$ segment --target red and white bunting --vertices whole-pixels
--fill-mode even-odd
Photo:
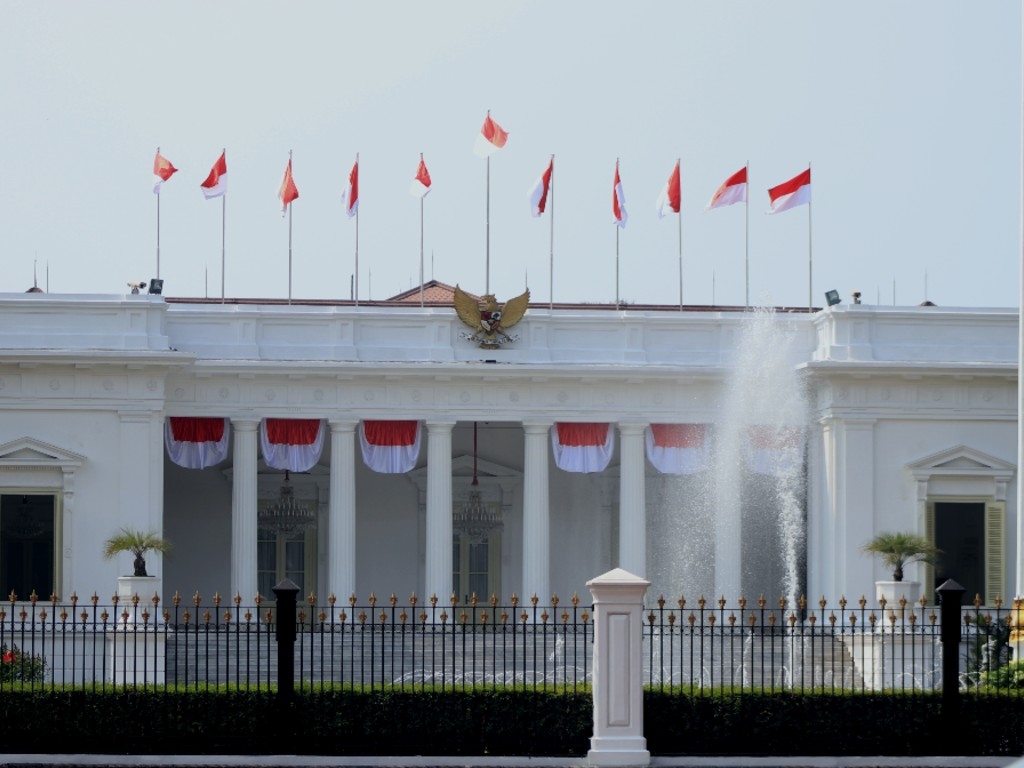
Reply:
[[[322,454],[325,433],[322,420],[316,419],[285,419],[269,418],[262,421],[260,427],[261,448],[265,463],[271,468],[296,472],[306,472],[316,465]]]
[[[806,436],[804,429],[797,427],[781,427],[766,425],[758,425],[749,427],[747,434],[746,462],[749,469],[755,473],[777,477],[791,476],[802,469]]]
[[[704,471],[709,465],[709,426],[702,424],[662,424],[650,424],[645,431],[646,448],[648,460],[661,474],[678,475],[689,475]]]
[[[407,472],[415,468],[419,455],[421,443],[421,429],[418,421],[408,421],[371,420],[360,422],[359,437],[365,464],[372,470],[379,473],[398,474]]]
[[[168,455],[173,463],[189,469],[201,469],[218,464],[228,456],[230,428],[228,418],[176,417],[169,417],[165,423],[165,443]]]
[[[551,429],[552,448],[556,466],[566,472],[587,473],[601,472],[609,465],[614,449],[614,433],[609,423],[568,423],[558,422]]]

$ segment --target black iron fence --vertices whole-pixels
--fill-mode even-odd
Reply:
[[[272,604],[257,597],[253,604],[175,595],[166,605],[137,598],[101,604],[98,597],[19,601],[14,594],[0,608],[0,687],[207,689],[223,686],[272,690],[326,688],[463,689],[481,684],[512,687],[585,689],[592,679],[594,628],[591,607],[579,599],[498,603],[498,598],[465,602],[398,598],[318,602],[313,594],[288,609],[290,594]],[[644,612],[644,682],[654,688],[696,695],[739,695],[753,691],[947,693],[944,675],[960,693],[1024,694],[1024,661],[1013,656],[1012,611],[997,601],[993,607],[954,605],[944,627],[940,609],[926,604],[856,602],[739,600],[735,602],[660,598]]]

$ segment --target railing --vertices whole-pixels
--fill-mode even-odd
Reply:
[[[518,687],[580,689],[588,684],[592,669],[592,611],[575,596],[564,606],[556,596],[546,605],[534,598],[525,606],[514,596],[508,605],[499,605],[498,600],[441,603],[435,597],[423,604],[414,596],[402,605],[394,595],[380,603],[372,594],[365,605],[352,597],[344,607],[332,597],[320,607],[312,594],[295,609],[294,679],[299,690],[326,687],[419,689],[424,688],[454,689],[486,684]],[[223,685],[270,690],[279,684],[278,634],[281,627],[277,609],[258,596],[253,605],[244,605],[238,596],[227,606],[218,595],[207,605],[197,593],[189,602],[177,595],[162,609],[155,599],[101,604],[96,594],[83,603],[75,594],[67,604],[54,597],[44,602],[33,596],[23,604],[13,598],[0,611],[0,688],[14,686],[104,689],[115,686],[208,689]]]
[[[105,689],[113,687],[210,689],[220,686],[277,690],[290,665],[297,689],[335,688],[464,689],[478,684],[578,690],[592,683],[594,629],[591,607],[574,595],[569,601],[483,601],[397,599],[337,602],[333,596],[320,606],[313,594],[296,606],[292,665],[279,657],[280,609],[259,598],[246,606],[238,596],[227,604],[217,595],[208,604],[197,594],[187,601],[177,595],[164,607],[157,600],[101,603],[98,597],[18,601],[14,595],[0,609],[0,690],[12,686]],[[746,692],[847,693],[880,691],[917,694],[942,689],[944,647],[939,609],[923,603],[869,604],[868,600],[788,604],[784,601],[692,601],[682,597],[669,602],[661,598],[643,612],[643,682],[653,688],[695,695],[741,695]],[[1024,694],[1024,661],[1011,658],[1009,611],[998,601],[992,609],[977,605],[962,609],[956,689],[968,693]]]

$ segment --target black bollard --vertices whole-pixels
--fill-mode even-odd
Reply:
[[[959,720],[960,693],[959,686],[959,658],[961,635],[961,606],[964,588],[951,579],[943,583],[936,591],[939,597],[941,629],[940,639],[943,644],[942,653],[942,675],[941,718],[945,729],[955,727]]]
[[[292,580],[286,578],[272,588],[277,600],[277,628],[276,632],[278,672],[278,699],[283,700],[291,700],[294,696],[294,646],[296,638],[296,607],[299,588]]]

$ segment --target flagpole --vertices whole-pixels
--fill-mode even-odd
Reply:
[[[489,217],[490,205],[490,155],[486,159],[486,240],[485,255],[486,259],[485,280],[485,293],[490,294],[489,285],[489,255],[490,233],[490,221]]]
[[[680,210],[678,213],[678,240],[679,280],[680,311],[683,311],[684,302],[683,283],[683,263],[682,240],[682,223],[681,200],[680,201]],[[677,168],[679,165],[682,158],[677,158]]]
[[[745,308],[749,309],[750,304],[749,295],[749,213],[749,159],[746,165],[747,188],[745,195]]]
[[[420,270],[419,274],[420,292],[420,303],[421,309],[424,305],[424,289],[423,285],[424,281],[424,199],[425,195],[420,195],[420,217],[421,221],[420,234]],[[421,153],[421,165],[423,161],[423,153]]]
[[[809,195],[808,204],[808,311],[811,312],[813,308],[813,261],[812,238],[812,201]],[[808,166],[808,172],[810,172],[811,164],[809,161]]]
[[[157,186],[156,203],[156,277],[160,278],[160,190]],[[158,160],[160,156],[160,147],[158,147],[156,152]]]
[[[222,288],[221,303],[225,303],[225,271],[226,235],[226,192],[221,195],[222,203]],[[222,148],[222,156],[226,153],[226,148]]]
[[[289,221],[288,236],[288,304],[292,304],[292,209],[292,205],[288,203],[288,217]],[[292,156],[292,150],[289,150],[289,171],[291,170]]]
[[[355,259],[354,298],[355,306],[358,307],[359,303],[359,281],[358,277],[359,273],[359,210],[357,206],[355,217]],[[359,154],[357,151],[356,162],[357,169],[359,165]]]
[[[554,252],[553,248],[554,240],[554,219],[555,207],[554,202],[555,198],[554,193],[554,170],[553,166],[554,154],[551,154],[551,173],[549,181],[549,193],[551,206],[549,248],[549,309],[553,309],[553,268]]]
[[[618,310],[620,306],[619,279],[619,234],[621,227],[617,220],[616,225],[616,248],[615,271],[615,284],[616,288],[615,292],[616,302],[616,309]],[[616,159],[616,177],[618,180],[618,172],[619,158]]]

